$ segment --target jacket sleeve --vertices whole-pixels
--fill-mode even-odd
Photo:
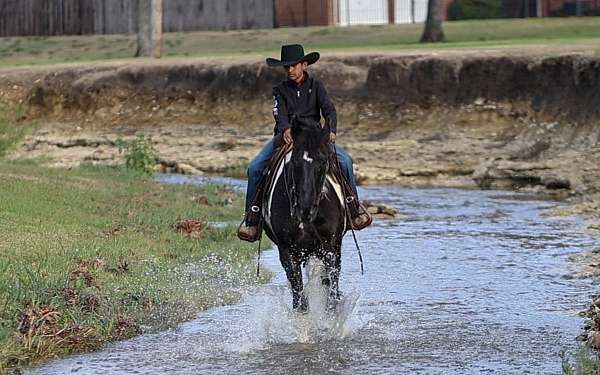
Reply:
[[[329,122],[330,128],[333,133],[337,133],[337,114],[335,106],[332,101],[327,92],[324,85],[321,81],[318,81],[317,92],[318,104],[320,108],[322,116],[324,117],[326,122]]]
[[[274,99],[273,108],[273,115],[275,120],[276,126],[276,133],[283,133],[284,130],[291,127],[289,120],[288,111],[285,99],[277,87],[273,88],[273,101]]]

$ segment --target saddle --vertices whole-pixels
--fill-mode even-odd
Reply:
[[[251,212],[247,213],[246,221],[248,225],[259,225],[259,238],[262,234],[262,228],[263,222],[270,226],[270,221],[268,215],[268,205],[275,186],[280,176],[283,169],[283,165],[291,156],[292,144],[283,145],[276,149],[267,167],[259,184],[256,195],[252,201]],[[350,205],[354,204],[359,205],[354,196],[351,188],[338,165],[335,153],[331,153],[330,168],[327,177],[328,182],[333,186],[343,207],[345,212],[346,222],[349,224],[348,210]],[[269,199],[265,199],[265,194],[268,194]]]

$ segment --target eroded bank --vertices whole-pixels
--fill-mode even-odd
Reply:
[[[313,74],[325,81],[339,111],[339,142],[352,153],[361,183],[394,183],[410,185],[532,189],[561,196],[585,196],[581,211],[592,217],[598,213],[585,200],[596,201],[600,186],[600,94],[600,59],[586,56],[531,57],[521,56],[442,56],[422,55],[402,56],[350,55],[325,58],[310,69]],[[132,137],[141,132],[153,137],[164,170],[192,174],[241,172],[272,132],[271,86],[283,76],[280,70],[267,68],[261,61],[214,61],[107,64],[6,72],[0,77],[2,102],[25,103],[28,118],[38,118],[40,125],[11,155],[15,158],[43,157],[49,164],[70,167],[85,162],[107,164],[120,163],[116,139]]]

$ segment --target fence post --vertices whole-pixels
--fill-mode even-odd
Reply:
[[[346,23],[349,27],[351,23],[350,22],[350,0],[346,0]]]
[[[391,24],[395,24],[395,0],[388,0],[388,23]]]
[[[414,25],[416,23],[415,10],[415,0],[410,0],[411,8],[411,21]]]

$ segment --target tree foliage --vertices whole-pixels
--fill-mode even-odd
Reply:
[[[501,17],[501,4],[499,0],[454,0],[448,10],[448,16],[450,20],[486,19],[497,18]]]

